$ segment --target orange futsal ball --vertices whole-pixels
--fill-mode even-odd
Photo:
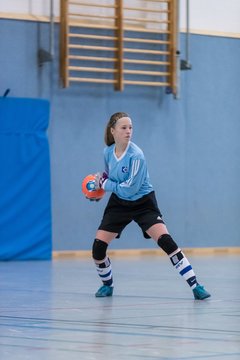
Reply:
[[[91,174],[90,174],[83,179],[82,184],[82,191],[86,198],[87,197],[89,199],[100,199],[104,196],[105,192],[103,189],[95,189],[95,175]]]

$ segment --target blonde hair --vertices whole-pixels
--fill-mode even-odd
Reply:
[[[118,113],[114,113],[110,118],[105,129],[105,131],[104,140],[107,146],[109,146],[116,142],[115,141],[113,136],[111,132],[111,128],[115,128],[115,126],[118,120],[124,117],[129,117],[129,115],[127,113],[123,112],[116,112]]]

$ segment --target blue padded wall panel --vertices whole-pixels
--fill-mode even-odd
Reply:
[[[0,223],[0,260],[19,260],[50,259],[52,248],[51,223],[50,180],[50,172],[49,149],[46,132],[49,122],[49,102],[45,100],[17,98],[0,98],[0,105]]]

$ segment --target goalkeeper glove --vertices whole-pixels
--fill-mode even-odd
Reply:
[[[101,188],[104,188],[104,184],[108,178],[108,176],[106,172],[101,173],[97,172],[99,173],[95,174],[95,189],[97,190]]]

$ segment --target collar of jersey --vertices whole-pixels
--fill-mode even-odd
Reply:
[[[124,157],[128,150],[131,142],[129,140],[129,142],[125,150],[122,155],[118,158],[117,157],[115,151],[116,145],[114,145],[113,152],[114,156],[117,162],[118,161],[122,160],[123,156]]]

